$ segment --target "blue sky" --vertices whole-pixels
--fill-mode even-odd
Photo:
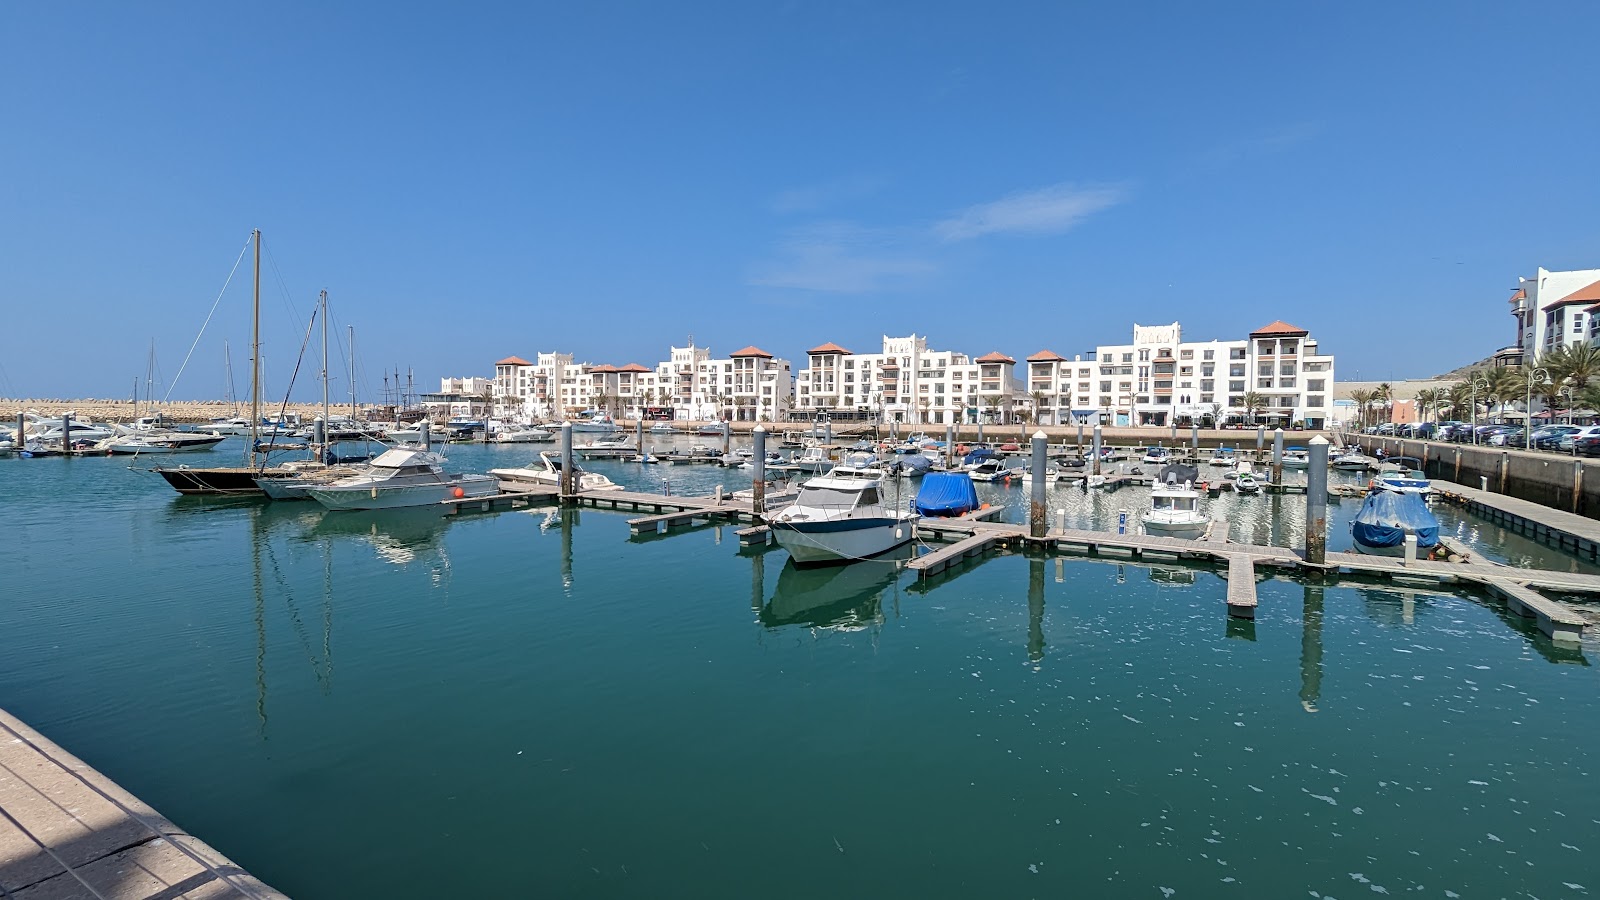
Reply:
[[[1279,317],[1310,329],[1338,356],[1341,379],[1423,377],[1487,355],[1514,335],[1505,300],[1519,273],[1600,265],[1600,133],[1592,46],[1600,5],[1574,4],[725,4],[10,4],[0,34],[0,168],[1,395],[126,396],[155,343],[162,381],[170,384],[252,227],[263,228],[269,250],[264,289],[269,389],[281,393],[318,288],[330,291],[337,325],[356,326],[363,394],[372,395],[383,369],[413,367],[424,385],[445,374],[491,374],[495,358],[559,348],[594,362],[653,364],[689,335],[720,354],[753,343],[792,359],[825,340],[870,350],[883,334],[926,333],[935,347],[1023,356],[1044,346],[1069,356],[1127,338],[1132,323],[1182,322],[1190,338],[1235,337]],[[173,396],[221,396],[225,338],[243,389],[249,264],[238,271]]]

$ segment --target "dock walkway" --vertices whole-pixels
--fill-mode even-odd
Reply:
[[[1450,502],[1467,507],[1472,512],[1525,536],[1554,545],[1587,560],[1600,561],[1600,521],[1518,498],[1482,490],[1441,479],[1433,479],[1431,483],[1434,493]]]
[[[4,711],[0,709],[0,896],[25,900],[288,900],[284,895],[259,881],[202,841],[189,834],[100,773]]]

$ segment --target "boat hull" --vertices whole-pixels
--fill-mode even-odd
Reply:
[[[1187,539],[1197,539],[1204,535],[1209,525],[1208,521],[1165,521],[1153,519],[1144,519],[1142,523],[1146,534],[1151,536]]]
[[[865,517],[857,519],[805,522],[770,521],[769,525],[778,544],[788,551],[796,566],[839,565],[874,557],[911,542],[915,537],[914,521],[908,518],[886,517]]]
[[[243,496],[264,494],[258,483],[258,479],[298,478],[303,474],[292,470],[270,469],[259,469],[252,467],[199,467],[176,466],[153,469],[171,486],[182,495],[220,495]]]
[[[455,491],[461,489],[465,498],[493,496],[500,492],[495,479],[484,476],[464,476],[457,480],[430,484],[414,484],[386,487],[376,485],[353,488],[341,488],[330,486],[312,486],[306,491],[311,498],[330,510],[374,510],[429,506],[456,498]]]

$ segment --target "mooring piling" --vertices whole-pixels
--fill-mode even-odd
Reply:
[[[1307,562],[1320,565],[1326,561],[1326,529],[1328,486],[1328,441],[1319,434],[1311,440],[1310,444],[1307,491],[1307,512],[1305,553]]]
[[[1037,538],[1044,537],[1048,529],[1048,514],[1046,502],[1047,435],[1040,429],[1031,436],[1031,477],[1030,536]]]

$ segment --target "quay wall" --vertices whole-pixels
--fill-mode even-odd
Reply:
[[[1487,490],[1593,518],[1600,518],[1600,462],[1553,453],[1489,446],[1479,446],[1364,435],[1355,438],[1367,453],[1374,453],[1381,448],[1388,455],[1404,455],[1422,460],[1427,475],[1452,481],[1472,487],[1481,487],[1487,477]]]

